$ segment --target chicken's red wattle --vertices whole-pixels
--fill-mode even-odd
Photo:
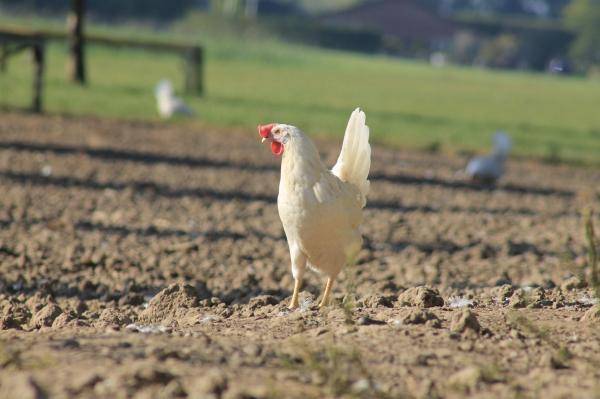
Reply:
[[[278,156],[282,155],[284,148],[283,144],[279,142],[275,141],[274,140],[271,144],[271,149],[273,153],[273,154]]]

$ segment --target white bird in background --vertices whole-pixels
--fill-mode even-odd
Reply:
[[[193,110],[186,105],[182,100],[174,95],[173,86],[169,80],[163,79],[155,86],[155,95],[159,114],[162,118],[167,119],[176,116],[190,116],[194,115]]]
[[[298,308],[298,296],[306,266],[324,273],[328,278],[319,307],[328,303],[334,280],[344,265],[352,262],[362,246],[362,238],[358,229],[362,219],[362,210],[366,204],[366,199],[369,189],[368,175],[371,161],[371,148],[369,142],[369,129],[365,122],[365,114],[357,108],[351,115],[346,129],[341,152],[335,165],[331,170],[325,167],[313,142],[298,127],[274,123],[259,127],[259,132],[264,141],[269,141],[273,153],[278,156],[282,155],[281,174],[278,199],[278,210],[288,242],[291,259],[292,273],[296,281],[289,309]]]
[[[499,131],[493,136],[494,149],[491,155],[473,158],[468,164],[466,168],[466,173],[469,178],[476,182],[489,183],[495,183],[504,173],[504,165],[509,152],[512,146],[512,142],[509,136],[504,131]]]

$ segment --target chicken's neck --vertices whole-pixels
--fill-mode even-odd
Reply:
[[[286,148],[282,158],[281,174],[280,189],[293,190],[299,187],[311,187],[320,179],[322,174],[326,169],[321,161],[320,156],[314,144],[306,136],[301,139],[297,139]]]

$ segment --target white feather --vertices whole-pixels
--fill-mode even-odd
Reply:
[[[336,163],[332,169],[332,172],[343,181],[352,183],[360,189],[362,205],[366,205],[366,198],[368,194],[370,184],[368,178],[371,160],[371,148],[369,142],[369,128],[366,124],[366,114],[357,107],[350,116],[344,137],[342,148],[340,154]]]

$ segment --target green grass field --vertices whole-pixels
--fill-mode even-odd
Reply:
[[[523,156],[552,157],[579,163],[600,163],[600,82],[582,78],[562,78],[530,73],[499,72],[457,67],[434,68],[424,63],[380,57],[372,57],[317,49],[259,38],[245,40],[207,35],[201,41],[206,47],[206,94],[203,98],[184,97],[199,114],[201,123],[226,127],[245,127],[250,131],[259,123],[273,121],[295,124],[311,134],[342,135],[349,112],[359,105],[366,111],[373,138],[379,142],[407,148],[441,147],[445,151],[468,150],[480,151],[488,147],[491,134],[499,128],[508,131],[515,139],[515,154]],[[94,115],[118,118],[157,119],[152,88],[163,76],[172,80],[181,89],[183,79],[180,59],[174,55],[88,46],[89,85],[85,89],[66,82],[66,46],[56,43],[49,47],[45,105],[47,112],[80,115]],[[30,101],[32,69],[28,54],[22,54],[10,60],[7,71],[0,74],[0,108],[27,107]],[[116,34],[129,34],[135,30],[116,30]],[[188,37],[184,34],[170,34],[164,37]],[[141,31],[153,37],[161,34]]]

